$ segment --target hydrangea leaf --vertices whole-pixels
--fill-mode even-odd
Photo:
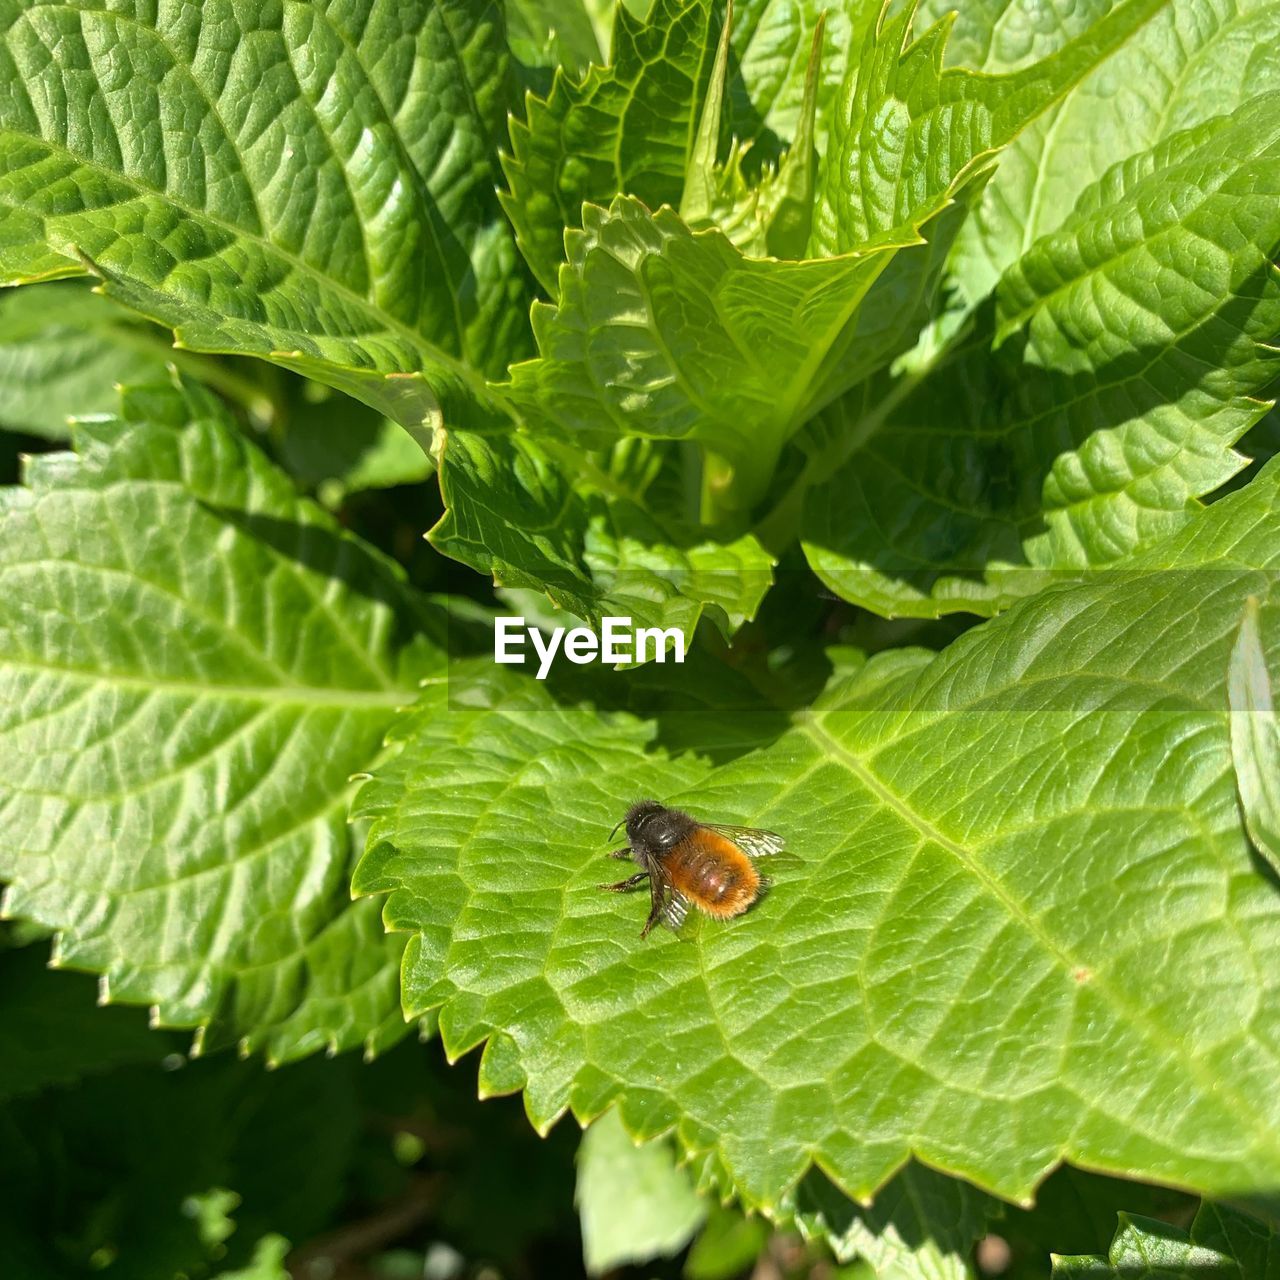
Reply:
[[[1052,1254],[1106,1253],[1115,1233],[1117,1216],[1121,1211],[1189,1223],[1197,1207],[1196,1198],[1174,1189],[1088,1173],[1067,1165],[1059,1169],[1037,1189],[1035,1206],[1025,1209],[1008,1208],[992,1229],[1010,1245],[1014,1260],[1010,1270],[1019,1275],[1019,1266],[1030,1275],[1044,1275],[1050,1267]]]
[[[1121,164],[1081,197],[1072,219],[1025,254],[997,291],[998,315],[980,313],[974,334],[936,365],[832,409],[834,447],[814,454],[810,473],[827,479],[806,496],[802,537],[810,563],[835,591],[880,613],[932,616],[955,610],[989,613],[1043,584],[1051,574],[1109,562],[1175,529],[1244,464],[1232,447],[1270,408],[1260,396],[1280,371],[1280,277],[1271,262],[1280,247],[1280,94],[1270,94]]]
[[[870,1263],[878,1280],[970,1280],[972,1248],[985,1233],[989,1219],[1001,1213],[1001,1203],[963,1182],[911,1162],[879,1191],[872,1206],[858,1205],[842,1194],[820,1171],[812,1171],[796,1187],[791,1211],[804,1237],[824,1240],[842,1263],[860,1257]]]
[[[0,293],[0,421],[7,427],[55,439],[67,438],[69,417],[113,410],[118,397],[113,384],[162,379],[171,354],[167,334],[140,323],[120,308],[75,284],[57,284]]]
[[[752,535],[723,539],[647,509],[645,495],[653,474],[645,442],[632,441],[639,449],[621,446],[599,464],[524,434],[441,433],[440,478],[447,513],[428,535],[436,549],[490,575],[499,586],[541,590],[560,608],[594,621],[606,615],[630,616],[637,626],[679,627],[690,637],[704,611],[726,636],[753,615],[772,582],[773,560]]]
[[[1277,727],[1270,676],[1260,634],[1258,600],[1249,598],[1242,616],[1238,636],[1232,651],[1228,685],[1230,705],[1232,750],[1244,822],[1256,849],[1280,875],[1280,731]]]
[[[1280,1275],[1280,1239],[1273,1229],[1226,1206],[1206,1202],[1201,1206],[1189,1230],[1160,1221],[1122,1213],[1108,1256],[1066,1256],[1053,1259],[1053,1280],[1120,1280],[1237,1280],[1273,1280]]]
[[[965,68],[942,67],[952,18],[939,21],[913,41],[914,3],[895,13],[886,4],[879,21],[868,30],[859,56],[848,59],[837,127],[839,142],[829,150],[815,216],[812,252],[830,255],[844,253],[884,237],[894,243],[901,227],[919,224],[923,212],[935,210],[956,193],[985,157],[993,157],[1034,119],[1133,36],[1169,0],[1121,0],[1111,12],[1043,60],[1006,75],[977,75]]]
[[[6,912],[57,929],[56,964],[101,973],[102,1000],[151,1004],[158,1024],[197,1027],[206,1049],[234,1040],[277,1061],[327,1047],[375,1050],[402,1036],[396,973],[401,944],[383,939],[375,903],[350,903],[348,871],[360,835],[347,825],[349,777],[376,757],[388,722],[440,659],[427,634],[436,624],[403,585],[398,571],[302,498],[205,396],[162,388],[128,394],[121,418],[79,423],[74,453],[32,459],[24,487],[3,491],[0,610],[0,812],[9,835],[0,851]]]
[[[1073,209],[1080,192],[1122,158],[1151,149],[1170,135],[1231,111],[1256,96],[1280,88],[1280,7],[1271,0],[1181,0],[1160,12],[1128,44],[1010,144],[974,218],[961,230],[950,265],[953,278],[970,304],[983,298],[1027,247],[1062,224]],[[1056,46],[1108,11],[1110,0],[1027,4],[1026,0],[998,0],[966,7],[950,51],[988,72],[1007,72]]]
[[[834,110],[845,76],[847,63],[878,14],[878,0],[842,0],[828,4],[812,0],[735,0],[731,41],[735,64],[728,82],[724,132],[750,145],[759,162],[776,162],[783,147],[795,139],[804,109],[809,56],[819,24],[823,24],[822,56],[817,67],[816,116],[821,125],[814,132],[814,147],[822,155],[831,136]]]
[[[541,357],[513,367],[511,396],[528,423],[541,432],[562,432],[594,448],[612,433],[695,440],[732,469],[713,505],[721,511],[744,511],[763,495],[785,442],[819,409],[890,361],[912,342],[928,311],[930,293],[958,228],[1002,144],[1130,35],[1163,0],[1132,0],[1042,65],[1004,79],[941,71],[946,24],[939,24],[904,52],[911,10],[872,27],[860,59],[852,59],[838,130],[842,151],[829,150],[825,179],[817,184],[812,258],[792,262],[747,258],[714,228],[695,233],[670,210],[655,213],[633,197],[582,209],[582,230],[566,232],[567,262],[560,268],[557,305],[535,304],[534,326]],[[873,122],[887,115],[895,121],[892,141],[880,137]],[[892,169],[881,190],[862,170]],[[875,148],[893,147],[892,165]],[[930,141],[896,150],[917,135]]]
[[[446,405],[486,400],[480,372],[498,375],[527,342],[526,283],[495,194],[497,141],[511,103],[513,85],[499,4],[469,0],[367,0],[244,8],[225,0],[188,7],[5,0],[0,24],[0,283],[93,272],[118,299],[176,330],[179,342],[196,350],[256,353],[359,396],[402,422],[419,423]]]
[[[693,441],[733,466],[733,490],[720,493],[721,504],[747,508],[767,487],[783,445],[811,414],[896,352],[900,326],[881,305],[859,310],[895,255],[890,252],[789,262],[745,258],[718,229],[693,232],[669,209],[654,214],[633,198],[618,197],[607,210],[588,205],[583,211],[584,230],[567,235],[570,263],[562,270],[559,308],[536,303],[533,319],[542,357],[512,367],[511,395],[523,417],[540,434],[563,434],[582,447],[605,448],[622,434]],[[950,210],[939,217],[916,248],[938,271],[957,219]]]
[[[682,206],[695,156],[695,135],[705,117],[709,78],[723,34],[722,6],[707,0],[658,0],[644,18],[618,8],[610,63],[582,72],[572,65],[557,72],[548,94],[528,97],[525,119],[511,121],[511,154],[502,158],[509,188],[502,198],[528,263],[552,298],[558,294],[558,268],[565,259],[564,229],[580,226],[584,203],[607,205],[617,193],[636,197],[651,209]],[[796,137],[803,113],[808,62],[816,30],[825,17],[824,55],[816,68],[815,104],[822,126],[813,133],[817,151],[825,150],[832,109],[842,81],[847,57],[875,13],[874,0],[846,0],[833,6],[790,0],[741,0],[733,6],[729,35],[733,67],[725,82],[723,109],[715,112],[716,135],[735,139],[734,154],[749,152],[751,174],[778,162],[784,148]],[[691,176],[706,181],[711,165],[699,164]]]
[[[641,1263],[675,1254],[688,1244],[707,1216],[707,1202],[697,1195],[687,1172],[677,1166],[669,1145],[661,1140],[637,1146],[614,1111],[604,1113],[585,1131],[579,1151],[576,1198],[582,1225],[584,1257],[588,1275],[601,1275],[627,1263]]]
[[[721,24],[712,0],[656,0],[647,18],[637,18],[622,4],[616,8],[610,65],[591,67],[581,79],[558,68],[548,97],[527,96],[525,119],[511,121],[511,154],[502,158],[508,189],[501,197],[527,263],[550,294],[556,294],[558,269],[564,258],[564,228],[579,225],[584,202],[605,203],[617,192],[641,196],[651,208],[680,202],[686,163]]]
[[[336,508],[349,493],[421,482],[430,476],[434,467],[421,439],[373,409],[316,383],[299,383],[297,393],[284,416],[283,432],[278,440],[278,458],[301,487],[313,489],[324,504]]]
[[[561,66],[581,76],[591,64],[606,62],[603,50],[608,49],[613,3],[609,0],[504,0],[508,42],[515,56],[526,66],[555,68]]]
[[[483,1092],[523,1091],[533,1121],[545,1128],[567,1109],[587,1121],[616,1102],[629,1131],[643,1138],[672,1129],[716,1185],[734,1185],[748,1206],[776,1207],[813,1162],[853,1197],[871,1196],[909,1156],[1021,1202],[1058,1160],[1214,1193],[1248,1193],[1280,1179],[1275,1067],[1280,905],[1252,858],[1236,802],[1226,703],[1227,659],[1245,597],[1260,597],[1264,638],[1280,636],[1280,465],[1272,463],[1247,489],[1223,499],[1159,548],[1082,583],[1044,591],[964,635],[940,654],[896,652],[840,674],[814,705],[764,717],[766,702],[700,678],[698,706],[682,698],[580,703],[532,680],[458,668],[393,727],[388,756],[356,798],[371,838],[353,881],[357,892],[387,893],[387,927],[410,933],[402,979],[407,1013],[437,1010],[446,1050],[455,1057],[485,1043],[479,1073]],[[769,894],[742,919],[639,940],[646,902],[597,890],[610,873],[608,833],[630,802],[648,794],[707,818],[765,826],[785,835],[795,863],[779,863]]]

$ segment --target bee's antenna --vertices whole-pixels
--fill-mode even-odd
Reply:
[[[624,816],[615,826],[611,832],[609,837],[610,841],[615,837],[618,831],[626,822],[626,817]]]

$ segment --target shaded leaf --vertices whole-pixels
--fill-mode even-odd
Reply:
[[[120,308],[77,285],[61,284],[0,293],[0,421],[11,428],[55,439],[66,439],[70,415],[84,416],[113,409],[119,399],[115,384],[162,379],[170,352],[166,334],[138,322]]]
[[[198,1027],[205,1048],[236,1040],[277,1060],[327,1047],[381,1047],[404,1034],[395,975],[400,944],[382,939],[374,903],[351,905],[347,885],[354,836],[346,818],[350,775],[374,759],[389,719],[439,658],[421,628],[439,628],[386,560],[338,528],[240,435],[211,398],[160,388],[126,395],[122,417],[78,424],[75,453],[33,458],[25,487],[0,494],[6,532],[0,556],[0,676],[4,689],[0,736],[0,810],[9,836],[0,852],[6,911],[57,929],[56,963],[101,973],[103,1000],[153,1004],[161,1024]]]
[[[1270,587],[1278,560],[1280,469],[1274,463],[1246,490],[1219,501],[1166,546],[1077,586],[1047,590],[963,636],[940,655],[899,650],[840,673],[813,708],[762,714],[768,701],[704,678],[696,715],[634,683],[633,712],[560,700],[537,682],[459,668],[393,728],[391,752],[356,800],[372,831],[353,883],[358,892],[388,893],[387,926],[410,932],[402,981],[409,1013],[437,1009],[445,1048],[455,1056],[486,1042],[479,1073],[485,1092],[524,1090],[530,1115],[544,1128],[567,1108],[585,1121],[615,1103],[637,1137],[675,1129],[684,1149],[700,1154],[699,1182],[735,1186],[748,1206],[773,1206],[815,1160],[852,1196],[871,1195],[910,1154],[1011,1199],[1024,1199],[1059,1160],[1220,1193],[1272,1185],[1280,1175],[1272,1064],[1280,914],[1272,885],[1255,871],[1237,808],[1226,713],[1226,661],[1245,596],[1261,596],[1265,635],[1280,635],[1280,604]],[[609,831],[630,802],[649,794],[714,820],[747,822],[782,832],[800,866],[779,867],[770,893],[742,919],[639,942],[645,901],[600,893]]]
[[[342,1180],[357,1134],[353,1060],[313,1061],[275,1072],[225,1057],[170,1069],[127,1067],[0,1107],[0,1166],[7,1190],[0,1216],[7,1275],[17,1280],[44,1280],[104,1272],[108,1275],[200,1278],[269,1258],[280,1246],[263,1247],[262,1239],[275,1229],[300,1239],[317,1229],[342,1195]]]
[[[485,436],[463,431],[449,431],[441,459],[439,476],[447,513],[428,535],[436,549],[491,576],[499,586],[542,590],[559,607],[593,622],[606,615],[631,617],[636,625],[678,626],[690,639],[704,611],[726,635],[753,614],[772,581],[772,559],[751,535],[722,540],[674,519],[661,520],[645,508],[645,490],[652,481],[654,459],[642,441],[596,463],[522,434]]]
[[[841,1262],[861,1257],[870,1263],[878,1280],[966,1280],[973,1275],[971,1261],[974,1245],[986,1232],[988,1220],[1000,1214],[1000,1204],[964,1182],[911,1163],[880,1189],[872,1206],[856,1205],[817,1170],[810,1172],[795,1189],[793,1212],[804,1235],[825,1241]]]
[[[1159,1221],[1120,1213],[1119,1226],[1107,1256],[1056,1257],[1053,1266],[1054,1280],[1076,1277],[1121,1277],[1125,1280],[1273,1280],[1280,1275],[1280,1241],[1272,1229],[1225,1206],[1207,1203],[1200,1208],[1189,1232]]]
[[[337,507],[349,493],[419,482],[431,476],[432,461],[417,438],[364,404],[314,383],[305,383],[300,406],[292,413],[278,446],[282,463],[302,486],[314,487],[324,504]]]
[[[0,1056],[0,1099],[29,1093],[128,1063],[157,1063],[180,1047],[178,1039],[149,1029],[141,1011],[98,1008],[94,981],[84,976],[52,973],[47,969],[48,946],[36,945],[0,954],[0,1024],[4,1029],[4,1049]]]
[[[1050,1254],[1105,1253],[1114,1237],[1118,1212],[1125,1212],[1189,1224],[1198,1204],[1195,1198],[1169,1188],[1148,1185],[1125,1179],[1109,1178],[1064,1165],[1037,1188],[1035,1205],[1027,1209],[1009,1208],[993,1228],[1013,1248],[1012,1274],[1022,1280],[1041,1279],[1051,1266]]]

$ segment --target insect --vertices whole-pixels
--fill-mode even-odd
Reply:
[[[649,881],[651,908],[640,937],[645,938],[660,919],[673,929],[681,927],[692,904],[711,917],[728,918],[744,913],[760,895],[765,883],[752,860],[779,853],[785,846],[784,838],[772,832],[748,827],[703,822],[651,799],[633,803],[610,837],[625,825],[629,845],[611,852],[611,858],[631,858],[642,870],[620,882],[598,886],[611,892],[628,892]]]

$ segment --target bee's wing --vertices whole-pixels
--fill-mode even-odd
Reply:
[[[679,930],[687,917],[690,905],[688,899],[672,886],[668,884],[665,891],[665,898],[662,910],[662,919],[664,924],[672,930]]]
[[[785,839],[775,832],[731,824],[701,823],[702,825],[733,842],[749,856],[753,858],[771,856],[781,853],[785,847]]]

